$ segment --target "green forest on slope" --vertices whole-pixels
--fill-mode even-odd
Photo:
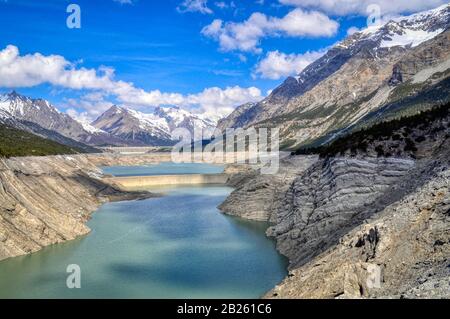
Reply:
[[[39,156],[54,155],[65,154],[74,154],[82,152],[78,149],[69,147],[21,130],[10,127],[6,125],[0,124],[0,157]]]
[[[450,104],[447,104],[435,107],[427,111],[423,111],[411,116],[406,116],[396,119],[379,123],[356,132],[351,133],[323,146],[310,148],[301,148],[291,154],[295,155],[318,154],[322,157],[341,155],[347,150],[351,150],[356,153],[358,151],[366,152],[368,145],[377,141],[390,139],[397,140],[404,140],[407,150],[415,151],[416,147],[415,143],[421,140],[413,140],[408,136],[411,131],[418,128],[425,130],[434,122],[450,116]],[[442,126],[433,129],[432,135],[440,131],[444,131],[450,128],[443,122]],[[379,156],[387,156],[380,149]],[[404,133],[399,134],[398,130],[404,129]]]

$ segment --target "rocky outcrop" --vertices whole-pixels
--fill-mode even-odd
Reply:
[[[234,170],[229,167],[225,171],[232,176],[227,183],[236,188],[230,195],[218,208],[227,215],[238,216],[244,218],[253,220],[274,222],[276,217],[274,213],[293,180],[300,175],[317,160],[317,156],[311,156],[307,157],[293,157],[283,160],[280,169],[277,174],[271,175],[263,175],[259,174],[258,170],[249,168],[245,169]]]
[[[274,225],[268,230],[268,234],[276,238],[278,250],[290,259],[290,274],[283,282],[264,297],[272,298],[405,298],[450,297],[449,281],[450,273],[448,261],[450,256],[450,173],[449,152],[442,153],[449,145],[444,146],[433,159],[412,160],[403,158],[352,158],[344,157],[319,160],[303,171],[299,168],[298,175],[288,172],[293,180],[286,189],[276,182],[279,176],[263,177],[245,172],[243,180],[236,179],[237,188],[221,207],[226,213],[251,219],[272,221]],[[283,164],[286,170],[296,170],[294,165],[289,168]],[[265,187],[257,187],[265,180]],[[266,185],[272,185],[277,191],[272,190]]]
[[[307,259],[304,250],[308,250],[317,242],[316,238],[323,242],[320,228],[312,229],[304,228],[299,238],[306,238],[313,241],[301,243],[295,238],[289,239],[285,237],[281,242],[282,248],[294,258],[298,265],[292,264],[290,275],[278,286],[265,297],[272,298],[440,298],[450,298],[450,272],[448,263],[450,255],[450,219],[449,212],[450,166],[448,160],[439,159],[417,164],[415,168],[397,182],[397,187],[384,192],[386,205],[371,204],[367,211],[371,213],[339,238],[331,231],[328,235],[339,240],[316,257]],[[333,224],[333,218],[327,219],[329,223]],[[329,228],[327,223],[320,223]]]
[[[90,231],[86,224],[92,212],[96,210],[100,204],[108,201],[147,198],[155,195],[145,192],[136,192],[126,193],[102,182],[100,170],[91,163],[88,156],[62,156],[0,159],[0,260],[30,253],[35,252],[46,246],[74,239],[86,234]]]
[[[282,253],[290,258],[292,268],[301,265],[338,242],[341,237],[372,214],[400,195],[400,190],[396,189],[397,181],[414,167],[413,160],[366,158],[362,159],[340,158],[332,158],[325,160],[321,160],[293,182],[276,213],[276,225],[269,229],[268,233],[277,239],[278,248]]]
[[[287,187],[273,182],[277,192],[258,187],[260,180],[264,179],[254,172],[253,176],[248,172],[243,173],[242,178],[234,177],[234,183],[237,189],[221,207],[225,211],[241,217],[260,220],[270,220],[273,224],[266,233],[276,239],[279,251],[290,259],[289,275],[283,282],[264,297],[271,298],[450,298],[450,201],[450,139],[438,135],[432,124],[430,129],[421,130],[426,133],[418,150],[420,156],[416,159],[408,158],[408,152],[402,153],[401,148],[393,148],[401,157],[387,158],[364,155],[322,158],[305,169],[285,164],[299,162],[304,157],[298,156],[282,162],[282,171],[291,176],[291,181]],[[411,129],[405,137],[418,136],[420,130]],[[279,176],[265,177],[265,185],[271,185],[271,180],[276,181]],[[386,145],[391,145],[389,140],[385,140]],[[444,117],[442,123],[447,123]]]

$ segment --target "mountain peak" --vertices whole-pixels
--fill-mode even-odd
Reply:
[[[127,110],[123,107],[117,105],[113,105],[113,107],[112,105],[108,111],[116,112],[120,112],[119,113]]]
[[[12,100],[21,100],[25,101],[27,100],[31,100],[31,99],[21,94],[14,90],[11,91],[11,92],[4,95],[7,99]]]
[[[383,48],[388,48],[396,46],[409,47],[415,47],[426,41],[431,39],[448,29],[450,22],[450,4],[446,4],[431,10],[416,13],[408,16],[403,16],[392,19],[385,23],[371,26],[354,34],[338,44],[338,47],[348,48],[358,44],[362,41],[371,41],[376,44],[374,49]]]

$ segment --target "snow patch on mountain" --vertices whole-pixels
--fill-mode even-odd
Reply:
[[[143,113],[135,110],[129,109],[125,109],[128,113],[139,121],[139,127],[143,130],[149,131],[152,132],[162,131],[169,132],[170,130],[169,126],[166,120],[157,116],[153,114],[149,114]],[[119,109],[120,111],[124,111],[124,109]]]
[[[25,113],[25,108],[27,104],[32,103],[32,101],[28,98],[21,96],[14,92],[11,92],[13,93],[0,95],[0,110],[6,112],[12,116],[15,115],[24,115]]]
[[[380,45],[381,48],[387,48],[397,46],[408,46],[415,47],[426,41],[430,40],[438,35],[444,31],[444,29],[439,29],[435,31],[431,32],[420,30],[415,30],[407,29],[401,34],[396,34],[392,36],[390,40],[383,40]]]
[[[106,132],[102,130],[95,127],[88,122],[84,120],[76,119],[78,123],[80,123],[84,130],[91,134],[99,134],[106,133]]]

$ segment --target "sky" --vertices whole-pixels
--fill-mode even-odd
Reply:
[[[113,104],[122,105],[147,112],[158,106],[177,106],[213,118],[224,116],[241,104],[260,100],[289,76],[297,74],[310,63],[324,54],[326,50],[350,34],[367,26],[368,16],[375,14],[381,21],[388,17],[407,14],[433,8],[447,2],[439,0],[420,1],[416,0],[227,0],[42,0],[0,0],[0,93],[15,90],[27,96],[47,99],[61,110],[83,120],[93,120]]]

